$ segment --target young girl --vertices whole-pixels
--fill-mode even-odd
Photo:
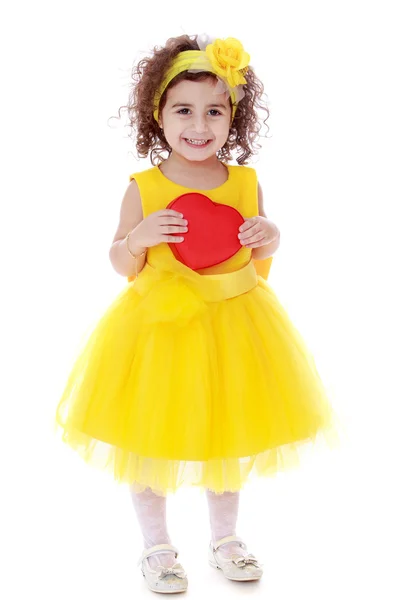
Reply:
[[[57,410],[56,423],[62,428],[63,440],[80,453],[86,461],[112,470],[115,480],[129,484],[145,547],[138,563],[151,590],[162,592],[187,590],[187,576],[176,559],[178,551],[171,543],[166,524],[166,496],[184,485],[195,485],[206,491],[210,515],[211,537],[207,560],[228,578],[243,581],[261,578],[262,567],[236,534],[239,493],[251,475],[266,476],[297,465],[299,447],[321,435],[329,442],[336,441],[335,417],[309,350],[266,280],[272,258],[280,243],[279,229],[264,213],[262,192],[254,168],[243,166],[252,154],[260,126],[256,109],[268,110],[263,104],[263,86],[249,65],[249,55],[235,38],[202,43],[195,37],[170,38],[165,46],[139,62],[134,73],[135,84],[128,108],[132,125],[137,129],[136,147],[140,156],[150,155],[153,167],[133,174],[122,201],[119,224],[109,253],[113,268],[129,282],[97,323],[75,361]],[[194,192],[203,194],[212,201],[200,223],[185,217],[185,211],[167,207],[175,198]],[[191,258],[207,261],[211,245],[214,249],[208,266],[192,269],[177,252],[194,229],[204,239]],[[233,213],[241,215],[241,224],[234,232],[235,251],[223,259],[225,228]],[[233,150],[241,151],[235,166],[228,164]],[[186,212],[191,214],[194,196],[187,196]],[[205,235],[213,230],[213,245]],[[218,204],[223,213],[213,210]]]

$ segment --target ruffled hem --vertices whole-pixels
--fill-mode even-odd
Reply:
[[[275,477],[278,473],[294,470],[302,466],[309,454],[329,449],[332,450],[340,446],[340,432],[345,433],[336,414],[332,412],[332,421],[327,426],[308,438],[270,448],[250,456],[212,459],[204,461],[173,460],[140,456],[131,451],[120,448],[93,438],[76,430],[65,430],[56,420],[55,425],[56,435],[63,429],[62,440],[79,455],[86,463],[95,468],[112,474],[115,481],[120,484],[128,484],[138,493],[149,487],[159,496],[174,494],[181,488],[190,487],[208,488],[218,494],[228,491],[233,492],[242,490],[246,484],[259,477]]]

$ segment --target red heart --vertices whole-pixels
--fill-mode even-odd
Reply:
[[[238,231],[244,220],[241,214],[235,209],[230,206],[216,203],[206,196],[196,192],[184,194],[173,200],[167,207],[183,214],[188,223],[188,232],[183,234],[184,240],[183,242],[169,244],[175,258],[193,270],[198,270],[219,264],[230,258],[243,247],[238,238]]]

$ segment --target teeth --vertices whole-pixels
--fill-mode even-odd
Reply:
[[[205,144],[208,140],[200,140],[188,139],[187,137],[187,141],[190,143],[197,145],[201,145]]]

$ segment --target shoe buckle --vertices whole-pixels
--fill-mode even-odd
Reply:
[[[258,568],[260,568],[260,566],[256,558],[253,554],[249,554],[245,556],[240,556],[231,560],[237,566],[241,568],[247,566],[245,565],[251,564]]]
[[[159,579],[162,579],[169,575],[174,575],[182,579],[186,577],[186,574],[184,570],[181,566],[177,567],[165,567],[162,565],[158,565],[156,569],[158,576]]]

